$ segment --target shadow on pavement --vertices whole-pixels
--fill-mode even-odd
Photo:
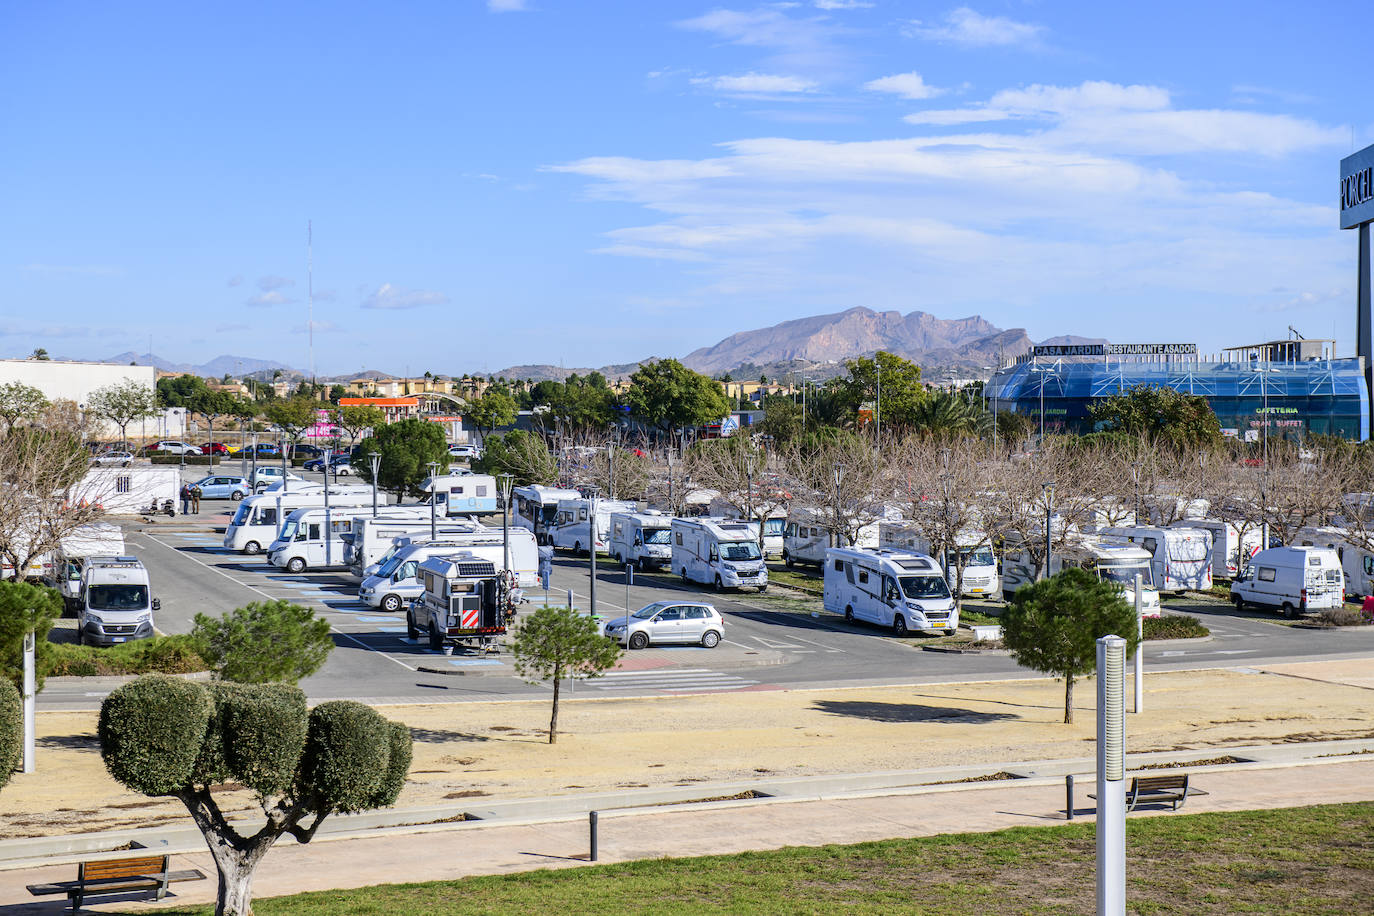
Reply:
[[[423,728],[411,726],[410,731],[413,740],[417,742],[438,744],[452,741],[483,742],[490,741],[490,737],[446,729]]]
[[[821,700],[814,704],[814,709],[828,714],[888,723],[905,723],[929,721],[968,723],[987,723],[1019,718],[1015,714],[980,712],[952,707],[942,707],[917,704],[862,701],[843,701]]]

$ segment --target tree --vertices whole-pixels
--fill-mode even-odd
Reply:
[[[664,432],[718,422],[729,413],[731,405],[720,384],[672,359],[662,359],[641,365],[630,377],[630,385],[623,398],[632,416]]]
[[[1108,430],[1120,430],[1158,443],[1191,450],[1218,447],[1223,441],[1219,421],[1205,397],[1186,393],[1161,385],[1138,385],[1127,391],[1090,404],[1088,409],[1096,427]]]
[[[318,418],[319,404],[312,398],[302,395],[296,395],[289,398],[269,404],[263,413],[268,422],[278,427],[292,448],[303,432],[316,424]]]
[[[883,427],[892,430],[908,429],[915,425],[916,411],[928,395],[922,383],[920,367],[902,357],[883,351],[878,351],[873,358],[861,358],[845,361],[849,376],[835,381],[834,386],[839,399],[844,406],[850,423],[857,424],[860,410],[866,403],[873,403],[877,408],[875,414]]]
[[[438,425],[419,418],[407,418],[375,429],[372,435],[362,440],[358,447],[362,454],[378,451],[380,458],[377,485],[402,497],[408,493],[423,495],[418,485],[429,476],[430,463],[436,463],[442,468],[448,468],[448,448],[443,429]],[[359,464],[355,469],[363,481],[372,482],[371,462]]]
[[[10,779],[13,772],[19,767],[23,754],[23,717],[22,698],[18,689],[7,680],[0,680],[0,788],[4,787]]]
[[[334,384],[329,388],[328,397],[329,401],[337,405],[343,397],[349,396],[347,387],[342,384]]]
[[[517,674],[534,684],[549,680],[552,685],[552,710],[549,732],[549,744],[556,743],[561,680],[567,676],[595,677],[614,666],[621,654],[621,646],[601,635],[595,619],[565,607],[544,607],[525,617],[516,634],[512,647]]]
[[[63,605],[59,593],[50,587],[7,579],[0,581],[0,680],[18,687],[22,686],[23,658],[22,647],[25,636],[32,631],[36,639],[37,672],[47,670],[47,661],[54,651],[47,639],[47,634],[61,614]],[[40,674],[38,688],[42,686]]]
[[[785,445],[805,430],[802,406],[787,396],[775,394],[765,397],[763,402],[764,418],[760,425],[760,431],[771,437],[776,444]]]
[[[963,394],[936,389],[916,404],[909,417],[910,428],[923,434],[940,439],[948,439],[960,436],[976,436],[986,426],[990,428],[990,416],[983,410],[980,402],[971,400]]]
[[[700,441],[689,450],[686,457],[686,468],[696,486],[719,491],[721,498],[735,510],[739,516],[758,525],[758,548],[763,553],[767,519],[779,513],[785,514],[792,494],[779,485],[776,474],[768,478],[768,453],[752,444],[744,434],[726,438]]]
[[[157,404],[162,407],[177,407],[194,409],[194,402],[210,390],[203,378],[190,374],[184,374],[180,376],[159,378],[156,383]]]
[[[226,391],[211,389],[207,386],[204,392],[200,393],[187,405],[188,409],[200,414],[206,418],[207,422],[209,442],[214,440],[213,429],[215,419],[221,416],[232,415],[237,407],[237,400]]]
[[[325,701],[307,712],[305,696],[299,689],[284,685],[200,684],[168,676],[146,676],[117,688],[102,703],[98,726],[102,757],[111,776],[130,789],[154,797],[175,797],[184,804],[204,836],[219,873],[216,916],[251,916],[252,883],[255,867],[280,836],[289,832],[298,842],[308,843],[329,814],[355,812],[393,805],[410,770],[412,738],[404,724],[386,720],[370,707],[351,701]],[[239,833],[218,806],[212,790],[232,781],[254,791],[267,823],[251,836]]]
[[[192,636],[201,655],[220,679],[246,683],[294,683],[318,671],[334,647],[329,621],[316,617],[310,609],[279,599],[251,603],[221,617],[213,618],[203,614],[196,614]]]
[[[40,389],[16,381],[0,385],[0,419],[5,420],[5,430],[12,428],[21,420],[32,421],[38,418],[49,402]]]
[[[374,430],[386,424],[386,414],[381,408],[373,405],[348,405],[334,409],[331,413],[331,421],[335,427],[348,435],[351,450],[358,434],[369,429]]]
[[[514,476],[516,485],[540,484],[551,485],[557,482],[558,468],[556,461],[542,438],[526,431],[514,430],[501,435],[494,435],[484,441],[482,456],[473,462],[473,468],[479,472],[492,475],[509,474]]]
[[[481,436],[483,443],[495,428],[511,426],[515,421],[518,413],[518,409],[514,398],[503,388],[492,386],[482,395],[470,401],[464,413],[465,419],[471,423]]]
[[[4,498],[0,500],[0,558],[9,571],[3,574],[22,579],[36,559],[55,550],[67,533],[100,517],[103,503],[115,491],[114,475],[89,469],[89,453],[82,445],[79,431],[71,427],[51,428],[40,423],[13,428],[0,438],[0,484],[4,489]]]
[[[1073,723],[1073,686],[1075,677],[1092,673],[1096,663],[1096,639],[1113,634],[1126,638],[1128,656],[1137,649],[1137,628],[1135,611],[1123,597],[1120,584],[1104,580],[1084,569],[1069,568],[1055,576],[1018,589],[1002,617],[1005,643],[1018,663],[1035,670],[1063,677],[1066,685],[1064,723]]]
[[[781,455],[788,478],[796,482],[795,498],[808,500],[818,510],[820,524],[843,538],[845,546],[856,544],[861,528],[876,522],[883,515],[882,496],[878,489],[884,477],[887,450],[874,448],[871,442],[851,432],[829,429],[799,437]]]
[[[156,396],[153,389],[134,380],[130,379],[122,382],[96,389],[89,397],[87,403],[87,412],[104,419],[119,427],[122,445],[127,449],[127,428],[130,423],[155,415],[157,410]]]
[[[44,348],[41,347],[34,349],[29,359],[33,360],[46,361],[50,359],[48,352]]]

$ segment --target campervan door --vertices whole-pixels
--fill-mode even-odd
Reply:
[[[1164,592],[1205,591],[1212,587],[1212,538],[1210,530],[1195,528],[1163,528],[1148,526],[1104,528],[1098,534],[1123,539],[1140,546],[1151,555],[1155,587]]]

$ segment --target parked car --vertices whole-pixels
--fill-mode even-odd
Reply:
[[[229,453],[229,449],[224,443],[218,442],[208,442],[199,446],[202,454],[221,455],[225,455]]]
[[[336,452],[328,456],[323,455],[310,459],[303,464],[304,470],[319,471],[323,470],[326,460],[332,463],[336,463],[342,460],[346,463],[349,459],[349,454],[345,452]]]
[[[317,458],[325,456],[328,450],[318,446],[309,444],[299,443],[292,447],[292,456],[300,458]]]
[[[177,440],[161,440],[146,448],[149,453],[172,455],[201,455],[202,451],[199,447]]]
[[[257,457],[280,457],[281,454],[280,447],[274,443],[261,442],[256,444],[256,453]],[[249,457],[253,456],[255,448],[251,445],[231,450],[229,454],[236,455],[247,454]]]
[[[91,461],[91,466],[96,467],[129,467],[134,459],[133,453],[125,451],[109,451],[93,457]]]
[[[244,477],[215,475],[203,478],[191,485],[201,489],[203,499],[229,499],[237,501],[252,493],[248,480]]]
[[[455,458],[468,458],[468,459],[481,457],[481,449],[474,445],[466,444],[451,445],[448,450],[449,456]]]
[[[255,493],[259,493],[274,485],[281,483],[284,478],[292,483],[304,482],[304,479],[295,474],[288,473],[284,476],[281,468],[276,466],[264,466],[256,468],[252,482]]]
[[[630,649],[641,649],[656,644],[680,643],[700,645],[707,648],[714,648],[724,637],[724,619],[713,606],[694,602],[660,601],[649,604],[628,616],[612,618],[605,623],[603,631],[606,636],[618,642],[628,642]]]
[[[337,457],[330,462],[330,471],[336,476],[352,476],[351,463],[349,457],[345,456]]]

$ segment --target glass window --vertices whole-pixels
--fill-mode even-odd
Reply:
[[[681,609],[677,607],[671,607],[665,609],[658,615],[657,620],[661,622],[672,621],[677,621],[682,619]]]
[[[1275,581],[1275,569],[1271,568],[1261,567],[1259,570],[1259,581],[1270,582]]]
[[[900,581],[902,589],[906,596],[913,599],[926,599],[947,598],[951,596],[944,577],[932,575],[922,576],[903,576]]]
[[[87,606],[93,610],[141,610],[147,607],[147,587],[143,585],[91,585],[87,591]]]
[[[708,615],[706,609],[701,607],[690,607],[686,609],[685,616],[686,619],[705,619]]]
[[[746,542],[728,542],[721,545],[721,549],[724,559],[731,561],[741,561],[756,560],[761,557],[757,544],[751,540]]]
[[[682,532],[676,532],[676,544],[680,546],[683,544],[683,537]]]
[[[670,544],[670,531],[667,529],[645,529],[644,543],[653,544],[665,545]]]
[[[869,578],[868,571],[860,568],[858,575],[858,579],[859,583],[863,584],[867,583]]]
[[[634,612],[631,616],[637,619],[648,619],[653,617],[667,605],[663,602],[654,602]]]
[[[120,494],[128,494],[131,490],[131,477],[128,475],[121,475],[116,478],[116,492]]]

